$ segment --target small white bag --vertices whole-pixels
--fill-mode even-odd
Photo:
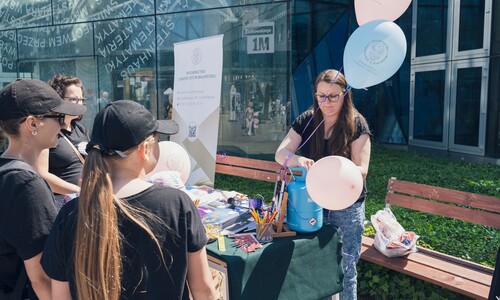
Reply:
[[[371,216],[371,222],[376,231],[374,243],[376,249],[386,256],[391,257],[403,256],[416,251],[416,241],[420,237],[413,232],[405,231],[403,227],[398,223],[390,208],[387,207],[383,210],[379,210],[376,214]]]

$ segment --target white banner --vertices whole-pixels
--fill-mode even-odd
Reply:
[[[187,41],[174,44],[174,52],[175,64],[172,119],[179,123],[179,133],[170,137],[172,141],[184,146],[190,155],[191,159],[192,171],[185,185],[205,184],[213,186],[215,174],[215,163],[217,147],[219,118],[219,110],[221,95],[223,53],[222,48],[223,35],[210,37]]]

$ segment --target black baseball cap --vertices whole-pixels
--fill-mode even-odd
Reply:
[[[177,123],[172,120],[158,120],[142,105],[136,102],[129,100],[120,100],[109,103],[95,116],[91,138],[87,146],[87,151],[95,148],[106,154],[111,155],[117,154],[122,157],[126,157],[125,151],[139,144],[149,136],[156,132],[169,135],[176,134],[179,129]]]
[[[63,100],[55,90],[45,82],[34,79],[18,79],[5,86],[0,92],[0,120],[16,119],[32,115],[43,115],[52,112],[76,116],[83,115],[87,108],[83,105],[63,101]]]

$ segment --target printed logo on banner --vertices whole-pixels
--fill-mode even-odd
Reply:
[[[199,48],[195,48],[192,53],[191,59],[193,64],[193,65],[197,65],[201,62],[202,56],[202,50]]]

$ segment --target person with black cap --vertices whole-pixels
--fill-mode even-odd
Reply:
[[[56,136],[64,123],[65,115],[81,115],[86,110],[83,106],[66,102],[48,85],[42,81],[30,79],[19,79],[9,84],[0,91],[0,127],[7,137],[8,143],[6,151],[0,155],[0,285],[0,298],[15,299],[51,299],[50,280],[41,268],[40,261],[44,245],[56,215],[56,211],[53,195],[47,183],[34,169],[36,162],[41,151],[57,144]]]
[[[196,299],[215,299],[215,293],[206,253],[206,235],[197,210],[189,196],[178,189],[151,184],[145,180],[145,175],[155,168],[159,155],[158,134],[176,134],[179,128],[175,122],[166,120],[158,121],[144,106],[129,100],[120,100],[108,105],[98,113],[95,119],[90,141],[87,146],[87,158],[84,166],[80,196],[64,206],[59,213],[45,247],[41,262],[45,271],[53,280],[53,296],[57,299],[159,299],[189,299],[189,292]]]
[[[85,148],[89,140],[89,136],[87,130],[80,121],[83,116],[71,116],[67,115],[65,119],[65,123],[58,136],[58,142],[57,146],[42,151],[37,163],[37,170],[42,177],[48,182],[55,196],[56,206],[58,210],[65,204],[65,194],[71,194],[80,192],[80,183],[84,160],[86,155]],[[58,74],[51,78],[47,83],[67,102],[76,103],[85,107],[84,89],[82,81],[77,77]]]

